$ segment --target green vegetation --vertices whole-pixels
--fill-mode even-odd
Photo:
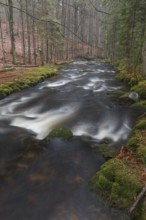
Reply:
[[[140,82],[139,81],[138,85],[133,86],[131,89],[131,90],[136,92],[142,97],[140,98],[146,99],[146,80],[144,80]]]
[[[140,203],[133,214],[132,219],[133,220],[146,220],[146,201],[142,200],[144,201],[140,202]]]
[[[117,79],[122,81],[126,83],[131,86],[134,86],[135,85],[143,79],[142,75],[141,74],[129,73],[128,70],[120,70],[120,71],[116,76]],[[118,68],[119,70],[119,67]]]
[[[144,100],[145,101],[141,101],[137,103],[135,103],[131,106],[136,110],[144,112],[146,111],[146,101]]]
[[[146,119],[145,118],[140,120],[136,123],[136,124],[134,128],[136,130],[146,130]]]
[[[15,78],[15,82],[8,82],[1,84],[0,85],[0,98],[2,98],[12,93],[13,92],[19,91],[23,89],[28,88],[37,84],[47,78],[56,74],[57,70],[57,68],[53,67],[54,66],[50,67],[45,66],[47,67],[40,67],[27,70],[23,73],[23,77],[20,79]]]
[[[133,130],[133,131],[132,135],[127,144],[126,147],[132,150],[132,151],[135,155],[136,156],[139,158],[140,162],[144,165],[146,165],[146,118],[143,118],[137,122]]]
[[[121,71],[127,75],[127,73],[132,73],[133,77],[132,78],[131,84],[135,83],[138,79],[139,74],[141,74],[142,70],[141,66],[142,66],[142,53],[145,40],[145,29],[146,31],[145,22],[145,14],[146,6],[142,0],[137,1],[129,0],[122,1],[110,0],[102,0],[104,6],[107,10],[109,14],[105,18],[104,24],[105,36],[105,43],[106,47],[105,50],[108,59],[109,57],[111,61],[118,66]],[[125,81],[125,77],[121,76],[122,77]],[[126,75],[126,80],[128,77]],[[117,8],[117,10],[114,9]]]
[[[66,140],[69,140],[72,136],[73,138],[73,135],[71,131],[69,129],[65,128],[56,128],[52,130],[46,139],[47,140],[51,139],[49,138],[53,138],[57,137],[62,138]]]
[[[143,186],[139,178],[139,174],[137,170],[129,170],[129,168],[127,164],[123,161],[119,159],[111,159],[102,166],[101,169],[92,180],[91,185],[91,189],[95,191],[95,192],[99,192],[104,198],[108,200],[110,204],[119,208],[129,208],[133,203],[135,198],[141,190]]]

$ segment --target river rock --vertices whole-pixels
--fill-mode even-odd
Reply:
[[[99,151],[106,160],[110,159],[116,156],[117,154],[117,149],[114,147],[110,146],[107,144],[99,144],[98,148],[99,146]]]
[[[119,97],[119,103],[122,104],[134,104],[132,103],[138,102],[140,97],[138,93],[134,92],[129,92],[131,93],[127,93]]]
[[[111,138],[105,138],[101,140],[100,143],[101,144],[111,144],[113,142]]]
[[[73,138],[73,133],[67,128],[56,128],[52,130],[46,138],[45,140],[47,141],[51,138],[62,138],[66,140],[69,140],[72,136]]]

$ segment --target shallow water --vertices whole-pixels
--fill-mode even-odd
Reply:
[[[105,140],[109,141],[111,145],[117,148],[126,142],[132,126],[131,111],[128,107],[119,106],[114,99],[107,95],[108,91],[120,90],[125,88],[115,78],[115,72],[110,65],[96,62],[77,61],[69,65],[67,69],[62,70],[60,74],[48,81],[46,81],[33,88],[12,95],[0,101],[0,196],[0,219],[5,220],[23,219],[28,220],[94,220],[98,219],[103,220],[119,219],[124,220],[130,219],[124,213],[110,208],[105,205],[98,196],[93,195],[89,190],[88,184],[90,180],[95,173],[105,161],[100,153],[96,153],[91,149],[91,145],[100,143]],[[69,127],[75,136],[69,141],[65,141],[58,139],[53,140],[47,145],[41,141],[45,138],[52,129],[58,127]],[[34,148],[27,141],[32,137],[38,140],[40,145],[36,143]]]

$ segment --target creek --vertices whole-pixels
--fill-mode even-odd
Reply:
[[[0,220],[7,220],[92,220],[128,220],[129,218],[126,214],[118,210],[108,207],[99,196],[93,194],[89,189],[89,182],[105,161],[102,153],[98,151],[98,145],[105,142],[116,149],[126,142],[131,131],[132,125],[131,109],[127,106],[120,106],[113,97],[108,94],[112,91],[116,91],[125,89],[123,85],[115,79],[115,72],[110,65],[102,62],[92,61],[77,61],[72,63],[64,69],[56,76],[32,88],[14,94],[0,101]],[[53,139],[46,144],[43,140],[53,128],[65,127],[70,129],[73,133],[74,137],[68,141],[57,138]],[[30,142],[32,137],[34,141],[34,147]],[[96,151],[92,148],[96,146]]]

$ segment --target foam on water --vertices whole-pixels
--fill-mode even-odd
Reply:
[[[69,83],[70,82],[72,81],[67,79],[61,79],[63,80],[59,80],[54,82],[48,83],[40,87],[39,89],[41,89],[49,87],[49,88],[54,87],[60,87],[65,85]]]
[[[12,120],[11,125],[12,126],[24,128],[33,131],[35,134],[36,132],[36,138],[39,139],[44,139],[52,129],[69,119],[73,117],[77,111],[78,109],[79,108],[75,105],[68,105],[70,106],[66,106],[59,108],[61,109],[53,110],[49,111],[43,114],[31,114],[27,113],[27,117],[17,117]],[[32,116],[36,118],[32,119],[31,118]]]
[[[74,127],[73,130],[73,134],[77,136],[88,136],[93,138],[94,139],[98,140],[102,140],[106,138],[108,138],[112,140],[113,142],[117,142],[121,140],[125,140],[127,139],[130,132],[131,132],[131,128],[130,128],[128,120],[125,119],[121,126],[118,129],[117,126],[118,122],[114,121],[112,121],[112,118],[109,118],[102,122],[101,121],[99,126],[95,124],[84,124],[84,123]]]
[[[76,61],[71,64],[78,65],[84,65],[88,64],[88,61]]]

